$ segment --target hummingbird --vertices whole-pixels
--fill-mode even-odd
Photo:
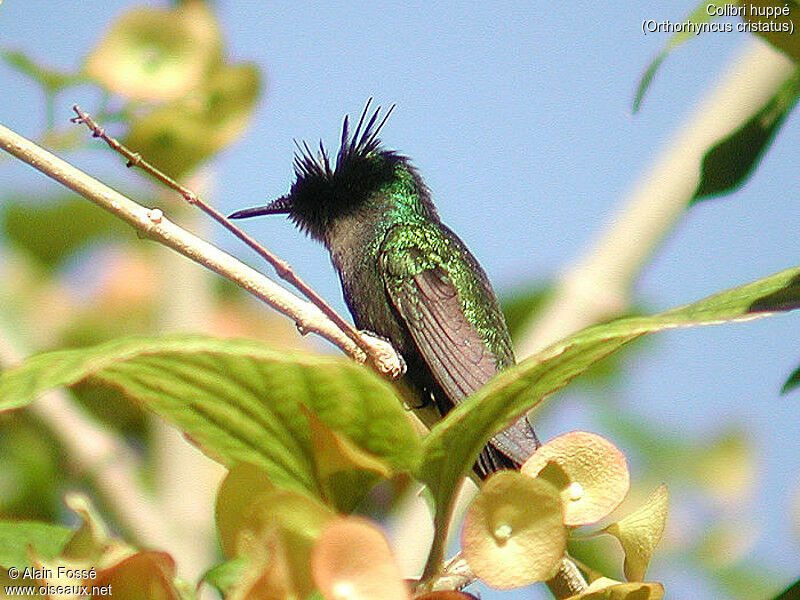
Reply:
[[[498,372],[516,363],[506,322],[484,270],[459,237],[441,221],[426,184],[408,157],[385,147],[378,135],[395,107],[391,106],[380,121],[381,106],[368,117],[371,99],[366,104],[355,129],[351,135],[348,117],[344,118],[339,148],[334,165],[321,140],[316,155],[306,143],[295,142],[294,181],[288,193],[265,205],[237,211],[228,217],[234,219],[285,213],[298,228],[327,247],[333,265],[340,278],[344,299],[357,327],[387,339],[403,357],[407,366],[406,377],[419,393],[423,405],[433,402],[442,416],[489,381]],[[525,415],[504,431],[496,435],[480,453],[473,470],[482,478],[502,468],[518,468],[540,444]]]

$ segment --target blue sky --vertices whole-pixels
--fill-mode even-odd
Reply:
[[[292,138],[336,142],[344,113],[358,113],[367,97],[398,106],[384,129],[384,143],[412,157],[431,189],[443,219],[473,250],[499,291],[553,275],[586,248],[707,87],[748,37],[738,33],[702,35],[670,56],[656,78],[639,114],[630,113],[638,77],[667,40],[666,35],[641,34],[642,19],[679,20],[694,8],[694,2],[671,0],[648,6],[640,2],[569,3],[550,8],[541,3],[365,2],[331,3],[222,1],[217,3],[231,57],[258,63],[267,75],[266,94],[246,135],[214,162],[216,204],[227,212],[285,194],[292,179]],[[796,416],[800,394],[778,397],[779,386],[799,361],[800,316],[791,315],[745,324],[663,334],[636,360],[620,390],[620,403],[655,426],[692,433],[700,440],[721,430],[726,422],[742,423],[753,430],[759,469],[756,493],[743,512],[754,511],[762,534],[751,555],[774,565],[786,583],[797,577],[797,540],[789,514],[798,494],[800,420]],[[655,311],[677,305],[799,264],[796,241],[800,215],[786,200],[798,197],[795,150],[800,143],[800,125],[792,114],[754,178],[737,194],[692,208],[658,252],[636,286],[637,298]],[[114,16],[132,3],[120,0],[68,3],[6,0],[0,8],[0,47],[21,49],[55,66],[74,68]],[[285,219],[251,221],[247,226],[291,264],[342,311],[340,288],[323,249],[297,233]],[[41,131],[42,101],[34,85],[0,64],[0,122],[32,138]],[[547,439],[569,428],[597,428],[577,392],[563,396],[564,412],[539,432]],[[687,585],[695,579],[668,565],[649,574],[666,582],[671,597],[718,598],[718,592]],[[54,188],[25,166],[0,162],[1,186]],[[118,166],[85,152],[74,159],[79,166],[118,177]],[[66,123],[69,105],[86,96],[65,97],[56,118]],[[217,242],[230,250],[239,246],[220,234]]]

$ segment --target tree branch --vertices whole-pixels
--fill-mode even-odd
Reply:
[[[661,155],[606,228],[592,248],[561,274],[550,299],[536,320],[521,335],[517,355],[524,358],[576,331],[619,315],[627,309],[633,284],[644,265],[685,212],[698,183],[703,156],[710,147],[743,123],[759,108],[767,102],[796,67],[790,59],[764,42],[757,40],[750,43],[699,105],[693,117],[684,123],[669,146]]]
[[[224,227],[253,250],[273,267],[278,275],[293,286],[315,305],[360,348],[366,353],[379,371],[394,378],[402,374],[402,370],[391,370],[385,373],[381,349],[372,343],[334,310],[317,292],[295,273],[290,264],[275,255],[197,195],[148,162],[138,153],[134,152],[109,135],[85,112],[76,105],[72,107],[77,116],[71,120],[79,124],[85,124],[96,138],[100,138],[114,150],[126,158],[128,167],[137,167],[171,189],[179,193],[188,204],[197,206],[207,215]]]
[[[281,313],[291,318],[302,333],[313,332],[325,338],[361,364],[367,361],[368,355],[314,304],[299,298],[263,275],[226,253],[168,220],[161,209],[155,208],[149,209],[124,196],[38,146],[29,140],[0,125],[0,147],[53,179],[122,219],[139,231],[142,236],[158,242],[234,282]],[[402,361],[389,342],[363,334],[364,344],[369,344],[376,368],[384,374],[399,375],[403,369]]]

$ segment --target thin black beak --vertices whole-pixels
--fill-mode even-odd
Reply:
[[[265,205],[249,208],[234,212],[227,217],[230,219],[240,219],[273,214],[287,214],[291,212],[292,204],[289,196],[283,196]]]

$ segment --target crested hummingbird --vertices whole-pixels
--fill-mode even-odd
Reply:
[[[407,377],[426,403],[432,400],[442,415],[490,380],[497,372],[515,363],[508,327],[486,274],[460,238],[441,222],[426,185],[408,157],[384,147],[378,136],[394,106],[379,120],[380,106],[368,117],[371,99],[364,108],[353,134],[345,116],[340,144],[334,165],[321,141],[317,156],[307,145],[298,145],[294,160],[295,179],[289,193],[265,205],[241,210],[229,216],[234,219],[273,214],[287,214],[297,227],[327,247],[334,267],[340,277],[344,298],[357,327],[388,339],[407,362]],[[474,468],[482,479],[500,468],[514,468],[526,460],[539,444],[525,415],[504,431],[496,435],[480,454]]]

